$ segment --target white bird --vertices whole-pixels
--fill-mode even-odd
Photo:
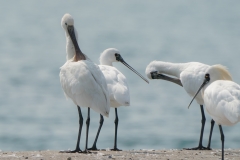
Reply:
[[[207,69],[211,66],[197,62],[181,63],[174,63],[158,61],[152,61],[146,68],[146,74],[149,79],[161,79],[169,81],[177,84],[183,87],[188,94],[192,97],[194,96],[203,80]],[[213,130],[214,122],[212,119],[211,124],[211,129],[209,138],[209,142],[207,147],[202,146],[202,141],[205,123],[206,120],[203,107],[204,103],[203,97],[199,93],[196,97],[196,101],[200,106],[202,118],[201,123],[202,123],[200,136],[199,143],[198,147],[191,148],[187,148],[187,149],[196,150],[202,150],[206,149],[208,150],[210,149],[212,130]],[[173,76],[177,78],[175,78],[167,76],[168,75]],[[165,75],[162,74],[167,74]]]
[[[61,24],[65,31],[67,43],[66,45],[67,55],[67,61],[60,69],[60,79],[61,85],[67,98],[70,98],[78,108],[79,116],[79,129],[78,138],[77,142],[76,149],[72,151],[62,151],[65,152],[81,152],[79,145],[80,141],[83,119],[80,107],[88,107],[88,116],[86,122],[86,137],[85,152],[87,152],[88,134],[90,119],[90,108],[104,116],[108,117],[109,115],[110,106],[109,93],[108,93],[106,81],[103,74],[97,65],[92,62],[86,55],[82,53],[78,45],[76,35],[77,37],[77,32],[74,26],[74,20],[70,14],[66,14],[62,17]]]
[[[214,65],[207,70],[204,81],[199,89],[196,93],[196,95],[201,91],[201,95],[202,95],[205,103],[205,107],[207,111],[213,119],[219,126],[221,136],[222,146],[222,160],[224,159],[224,136],[222,128],[222,125],[231,126],[239,122],[240,122],[240,87],[237,83],[233,82],[230,74],[225,67],[224,67],[220,65]],[[191,104],[190,102],[189,107]]]
[[[118,121],[119,121],[118,117],[117,108],[121,106],[129,106],[130,104],[130,98],[129,89],[126,78],[117,68],[113,67],[112,63],[115,62],[120,62],[122,63],[134,72],[144,80],[148,83],[149,83],[147,79],[145,78],[140,74],[124,61],[120,54],[119,50],[118,50],[114,48],[108,48],[101,53],[100,58],[100,63],[99,67],[103,73],[107,83],[110,99],[110,106],[114,108],[115,108],[115,131],[114,146],[111,150],[115,151],[119,151],[121,150],[117,148],[117,137]],[[92,147],[88,150],[97,150],[96,143],[97,143],[98,135],[97,135]]]

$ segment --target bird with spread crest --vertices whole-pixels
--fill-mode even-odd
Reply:
[[[232,79],[231,75],[228,70],[224,66],[220,65],[212,65],[207,71],[201,86],[198,87],[200,87],[193,98],[188,107],[190,107],[191,104],[193,100],[199,92],[202,96],[204,100],[206,110],[213,119],[219,126],[220,133],[221,137],[222,147],[222,160],[224,160],[224,142],[225,138],[223,132],[222,125],[229,126],[235,125],[236,123],[240,122],[240,85],[232,81]]]

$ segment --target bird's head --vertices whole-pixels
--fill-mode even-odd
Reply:
[[[151,75],[159,73],[158,72],[158,71],[155,66],[155,61],[151,61],[153,62],[150,62],[146,68],[145,73],[149,79],[153,79],[153,76]]]
[[[67,14],[63,14],[65,15],[63,16],[61,21],[61,25],[66,32],[68,31],[69,26],[72,27],[74,26],[74,20],[72,16],[68,13],[65,13]]]
[[[113,48],[109,48],[105,50],[104,50],[100,57],[100,63],[106,65],[108,65],[112,66],[112,62],[121,62],[123,64],[135,73],[145,81],[148,83],[149,83],[147,79],[145,78],[133,68],[126,62],[125,62],[120,53],[117,49]]]

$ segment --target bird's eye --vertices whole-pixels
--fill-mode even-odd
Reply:
[[[115,53],[116,60],[119,61],[120,61],[121,56],[119,55],[121,54]]]
[[[67,25],[67,23],[64,24]]]
[[[208,81],[210,81],[210,74],[207,73],[205,76],[205,79]]]

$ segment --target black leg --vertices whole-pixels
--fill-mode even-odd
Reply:
[[[211,127],[210,131],[209,140],[208,144],[207,149],[211,150],[211,146],[210,148],[211,144],[211,140],[213,128],[214,126],[215,122],[212,118],[211,123]]]
[[[118,119],[117,108],[115,108],[115,122],[114,120],[115,126],[115,134],[114,147],[114,148],[110,150],[114,151],[121,151],[121,150],[117,148],[117,136],[118,122],[119,120]]]
[[[222,147],[222,160],[224,160],[224,136],[223,132],[222,127],[223,126],[219,125],[220,135],[221,135]]]
[[[183,149],[192,150],[208,150],[208,148],[202,146],[202,142],[204,129],[206,119],[205,116],[204,112],[203,105],[200,105],[201,112],[202,118],[201,124],[202,122],[202,124],[200,136],[199,145],[198,147],[190,148],[185,148]]]
[[[100,122],[98,123],[100,123],[96,137],[92,147],[87,149],[90,150],[98,150],[96,146],[96,145],[100,131],[101,131],[101,128],[103,124],[104,120],[103,116],[100,114]]]
[[[88,140],[88,136],[90,121],[90,109],[88,106],[88,116],[86,122],[86,137],[85,150],[84,149],[83,153],[91,153],[87,150]]]
[[[82,128],[83,122],[83,118],[80,107],[78,105],[77,108],[78,106],[79,120],[79,129],[77,142],[76,149],[71,151],[60,151],[60,153],[74,153],[78,152],[78,153],[82,152],[79,146],[80,142]]]

